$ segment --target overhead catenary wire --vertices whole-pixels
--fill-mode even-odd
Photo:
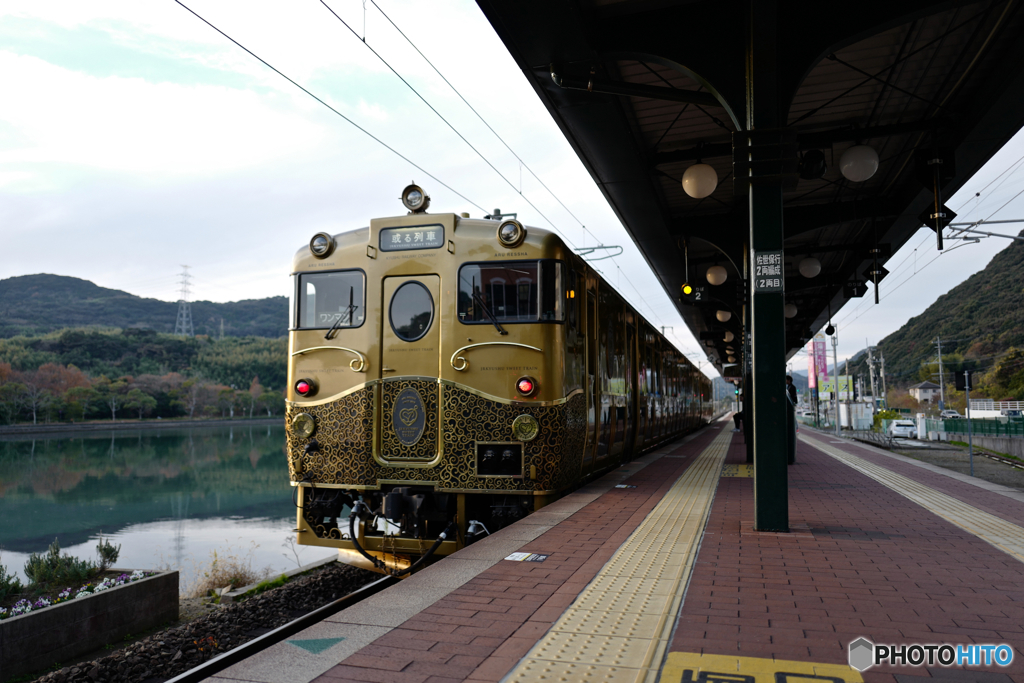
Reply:
[[[581,228],[596,240],[600,241],[557,195],[510,146],[502,137],[478,111],[426,56],[390,17],[374,0],[369,0],[378,11],[449,87],[459,98],[495,136],[502,144],[517,160],[576,222],[580,224]]]
[[[458,97],[517,160],[522,168],[526,169],[538,182],[594,240],[603,245],[603,241],[594,234],[543,181],[487,121],[429,59],[375,1],[370,2]],[[366,46],[409,88],[502,178],[550,225],[566,239],[574,250],[578,250],[573,241],[530,201],[521,190],[521,183],[519,189],[507,178],[463,136],[403,77],[375,50],[367,42]],[[629,285],[636,293],[653,318],[660,320],[660,316],[651,308],[638,288],[633,284],[628,275],[624,275]],[[325,0],[319,1],[358,38],[358,34],[328,5]],[[616,257],[611,257],[614,262]]]
[[[303,86],[295,81],[250,50],[179,0],[173,0],[194,16],[293,85],[301,90],[361,132],[436,182],[483,212],[487,211],[481,206],[453,188],[434,175],[364,128]]]
[[[182,2],[182,0],[173,0],[184,9],[255,59],[324,106],[368,137],[376,142],[439,184],[484,213],[488,212],[481,205],[473,201],[409,158],[390,145],[361,126],[352,119],[339,111],[308,89],[291,78],[264,59],[232,37]],[[516,189],[515,185],[499,171],[481,154],[474,148],[473,148],[495,172],[533,208],[554,230],[560,234],[573,249],[577,249],[572,240],[560,230],[557,227],[541,210],[534,205],[526,195]],[[635,285],[631,282],[627,276],[626,278],[632,289],[637,293],[641,305],[647,308],[655,320],[660,320],[660,317],[650,307],[643,296]],[[409,87],[415,91],[413,87],[392,68],[385,62],[390,69]],[[580,223],[584,230],[592,236],[596,240],[600,242],[594,234],[581,223]],[[357,33],[353,32],[359,40],[365,44],[365,40],[361,37]],[[336,17],[338,16],[330,7],[323,3]],[[351,27],[338,17],[347,28],[351,31]],[[444,119],[433,107],[429,107],[441,118]],[[570,210],[570,213],[576,221],[580,221]],[[552,191],[552,194],[561,205],[562,203]],[[383,58],[373,51],[384,63]],[[459,138],[465,139],[460,133]],[[426,100],[420,97],[426,104]],[[530,172],[536,177],[532,170]],[[419,92],[415,93],[419,96]]]

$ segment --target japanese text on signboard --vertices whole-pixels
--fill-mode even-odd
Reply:
[[[392,251],[427,249],[435,249],[444,246],[444,229],[441,224],[398,228],[388,228],[381,230],[379,240],[380,250],[385,252]]]
[[[782,292],[784,283],[783,260],[782,251],[771,251],[767,252],[754,252],[754,286],[755,292]]]

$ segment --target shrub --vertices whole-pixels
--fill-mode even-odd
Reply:
[[[20,593],[22,589],[22,585],[20,579],[16,576],[9,574],[7,569],[4,565],[0,564],[0,603],[9,597]]]
[[[233,589],[254,583],[266,578],[271,574],[270,569],[257,570],[252,567],[253,555],[256,547],[255,543],[246,554],[241,556],[232,553],[230,547],[222,554],[214,550],[211,554],[210,564],[202,571],[201,576],[188,591],[188,597],[204,597],[226,587]]]
[[[103,538],[101,533],[96,549],[100,560],[99,567],[99,571],[104,571],[117,562],[121,545],[115,546]]]
[[[86,560],[82,560],[62,553],[56,537],[45,555],[33,553],[25,564],[24,571],[32,584],[39,586],[51,584],[66,584],[83,582],[89,579],[97,570],[97,564]]]

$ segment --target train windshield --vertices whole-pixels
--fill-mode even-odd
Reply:
[[[318,273],[303,273],[299,275],[298,288],[298,328],[312,329],[325,328],[348,328],[362,326],[365,316],[365,277],[362,271],[352,270]]]
[[[565,264],[554,260],[519,262],[487,262],[466,264],[459,269],[458,315],[461,322],[486,324],[497,323],[559,322],[565,320]]]

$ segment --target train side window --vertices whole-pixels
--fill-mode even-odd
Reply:
[[[458,317],[463,324],[491,324],[494,320],[503,323],[564,322],[567,307],[565,303],[565,263],[553,260],[522,262],[486,262],[464,264],[459,271]]]
[[[365,318],[365,274],[360,270],[336,271],[298,274],[296,299],[297,303],[297,319],[293,319],[292,324],[299,329],[353,328],[362,326]]]

